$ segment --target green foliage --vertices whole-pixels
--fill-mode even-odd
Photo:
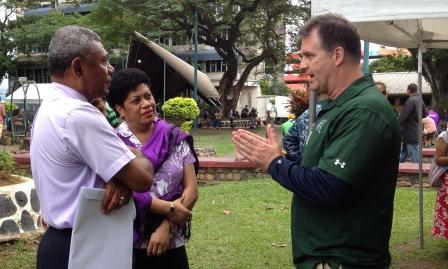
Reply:
[[[193,98],[183,97],[176,97],[166,101],[162,106],[162,110],[166,118],[176,119],[184,121],[188,120],[192,120],[196,118],[199,114],[199,109],[196,102]]]
[[[261,89],[262,95],[276,95],[287,96],[290,92],[290,91],[287,85],[282,81],[280,81],[274,78],[270,78],[266,77],[259,81],[259,84]]]
[[[17,105],[13,103],[11,105],[11,102],[5,102],[4,104],[6,112],[9,113],[17,109],[18,109]]]
[[[417,71],[417,63],[413,57],[405,55],[400,55],[396,56],[388,55],[369,64],[369,71],[374,73],[391,72],[396,72]]]
[[[129,42],[129,37],[133,31],[138,31],[143,33],[151,39],[162,37],[184,38],[192,36],[194,14],[198,14],[198,42],[212,47],[216,50],[226,63],[227,69],[220,83],[221,96],[233,96],[233,103],[238,102],[239,94],[232,93],[239,92],[247,80],[250,73],[255,67],[264,61],[271,60],[273,66],[283,68],[283,61],[285,53],[285,37],[290,28],[284,28],[285,25],[302,25],[304,20],[308,18],[310,13],[310,1],[299,0],[297,5],[293,5],[290,0],[258,0],[254,1],[200,0],[187,1],[183,0],[153,0],[119,1],[100,0],[96,9],[92,14],[88,15],[96,29],[101,35],[106,44],[124,44]],[[224,106],[229,105],[224,101]],[[241,66],[244,70],[238,70]],[[234,81],[238,81],[235,86]]]
[[[47,51],[50,40],[55,31],[61,27],[69,25],[89,26],[85,23],[86,18],[78,14],[65,15],[60,12],[54,11],[46,16],[28,16],[19,18],[14,24],[14,26],[11,32],[11,36],[13,37],[15,46],[18,51],[25,54],[29,54],[35,51]]]
[[[193,120],[188,120],[190,121],[185,121],[181,124],[180,128],[184,131],[186,132],[190,132],[192,129],[193,124]]]
[[[9,153],[9,152],[4,149],[1,149],[0,152],[0,171],[7,171],[11,172],[14,170],[15,162],[14,160]]]

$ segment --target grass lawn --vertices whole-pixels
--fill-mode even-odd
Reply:
[[[187,247],[191,268],[205,269],[222,268],[292,268],[290,237],[290,204],[291,194],[269,179],[257,179],[252,181],[234,182],[224,182],[213,185],[201,186],[199,199],[194,211],[192,237]],[[394,219],[391,243],[391,250],[393,258],[393,268],[405,269],[409,268],[448,269],[448,241],[434,239],[430,233],[436,192],[432,190],[425,190],[424,194],[425,208],[425,248],[423,252],[418,249],[418,190],[410,188],[398,188],[396,194]],[[34,264],[36,244],[32,239],[26,239],[12,245],[0,245],[0,263],[2,269],[23,268],[34,268]]]
[[[235,146],[232,142],[232,129],[220,129],[218,130],[214,128],[201,128],[191,133],[194,139],[194,143],[195,147],[213,147],[215,150],[218,157],[227,156],[236,156]],[[247,130],[258,134],[264,136],[265,131],[265,127],[255,129],[247,129]],[[277,129],[277,133],[280,134],[280,130],[281,126],[277,125],[275,128]]]

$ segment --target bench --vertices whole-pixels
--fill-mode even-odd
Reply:
[[[399,166],[399,174],[410,174],[417,175],[419,172],[419,164],[417,163],[400,163]],[[430,168],[430,163],[422,163],[422,175],[428,175]]]
[[[428,158],[432,158],[434,156],[435,152],[435,148],[422,148],[422,155],[425,159],[425,157]]]

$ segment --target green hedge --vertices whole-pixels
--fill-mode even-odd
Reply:
[[[163,105],[162,110],[166,118],[179,120],[184,121],[196,119],[199,114],[199,110],[198,106],[196,102],[193,98],[181,97],[176,97],[166,101]]]
[[[189,132],[192,128],[193,120],[197,118],[199,114],[199,110],[198,106],[196,102],[193,98],[181,97],[177,97],[170,99],[163,104],[162,110],[166,119],[171,122],[179,126],[183,131]]]

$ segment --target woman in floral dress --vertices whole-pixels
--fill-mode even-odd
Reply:
[[[448,239],[448,172],[445,172],[441,177],[441,185],[437,195],[435,209],[434,223],[432,233],[434,236],[446,239]],[[443,131],[439,136],[436,143],[435,164],[442,166],[447,166],[448,164],[447,147],[448,149],[448,131]]]

